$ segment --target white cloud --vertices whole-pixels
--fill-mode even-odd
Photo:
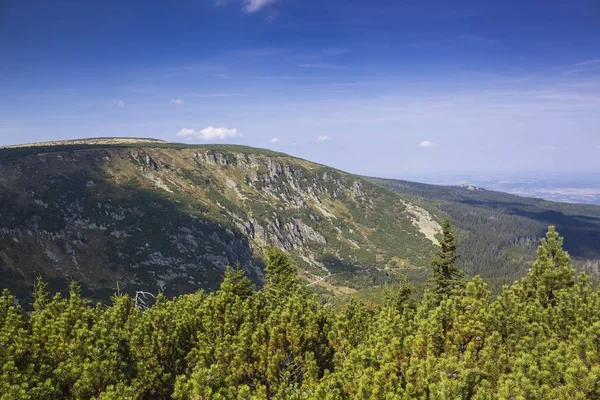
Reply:
[[[273,137],[270,141],[271,143],[276,144],[280,142],[280,139],[276,137],[274,139]]]
[[[437,146],[437,144],[428,140],[425,140],[419,143],[419,147],[426,148],[432,148]]]
[[[546,146],[542,146],[541,149],[546,150],[553,150],[557,148],[554,146],[548,145],[544,145]]]
[[[176,105],[180,105],[184,103],[185,102],[181,99],[172,99],[171,102],[172,103]]]
[[[120,108],[125,108],[125,106],[126,106],[124,101],[122,100],[118,100],[117,102],[117,106]]]
[[[215,128],[210,126],[206,128],[199,131],[194,129],[186,128],[181,129],[177,134],[178,137],[184,137],[193,139],[204,140],[224,140],[224,139],[242,136],[235,128],[231,129],[223,127]]]
[[[248,13],[252,13],[256,12],[265,7],[269,5],[277,2],[279,0],[242,0],[243,4],[243,11]],[[235,3],[240,0],[215,0],[215,4],[217,7],[221,6],[225,6],[230,4]]]
[[[274,4],[277,0],[245,0],[244,11],[248,13],[253,13],[257,11],[270,4]]]
[[[332,139],[327,135],[319,135],[317,138],[318,141],[326,141]]]

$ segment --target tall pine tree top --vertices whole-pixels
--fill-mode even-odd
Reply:
[[[440,241],[440,248],[437,254],[432,261],[433,272],[431,278],[434,292],[439,301],[447,297],[458,289],[463,286],[463,272],[457,267],[456,263],[457,259],[455,239],[452,230],[451,221],[445,220],[442,225],[442,237]]]
[[[266,273],[267,283],[268,286],[282,290],[290,289],[295,283],[297,277],[298,271],[297,267],[291,263],[289,256],[284,252],[281,249],[273,247],[267,251],[267,264],[265,269]]]
[[[563,238],[560,237],[554,226],[550,226],[545,238],[541,240],[541,243],[537,250],[537,258],[532,267],[531,271],[524,280],[526,286],[536,291],[541,302],[545,305],[551,304],[554,302],[556,291],[568,288],[575,284],[575,271],[570,261],[570,256],[563,248]]]

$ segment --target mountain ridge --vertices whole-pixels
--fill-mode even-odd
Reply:
[[[227,265],[243,268],[258,285],[262,282],[261,252],[272,244],[287,250],[299,265],[307,282],[330,292],[347,293],[393,279],[393,270],[401,269],[409,275],[423,277],[434,249],[436,218],[387,190],[348,173],[280,153],[243,146],[219,145],[189,145],[173,143],[89,143],[0,149],[0,222],[0,242],[4,249],[0,255],[0,272],[7,283],[28,290],[35,275],[41,275],[63,289],[68,278],[78,280],[90,291],[106,299],[118,280],[124,290],[142,289],[176,294],[193,290],[214,288]],[[428,218],[428,232],[423,234],[418,222]]]
[[[173,295],[201,289],[213,290],[219,282],[226,266],[243,268],[257,285],[264,283],[262,253],[272,244],[290,253],[306,284],[327,295],[353,295],[397,280],[399,273],[420,286],[427,279],[430,258],[435,254],[440,221],[450,217],[454,222],[459,243],[460,265],[469,275],[481,274],[495,289],[525,274],[535,252],[535,246],[549,225],[558,225],[577,267],[597,278],[600,262],[600,209],[530,199],[491,191],[360,176],[278,152],[246,146],[217,144],[186,144],[142,139],[124,143],[123,138],[98,138],[0,149],[0,278],[21,297],[27,296],[37,275],[49,281],[54,290],[65,290],[70,278],[79,281],[90,296],[106,300],[118,287],[125,291],[145,290]]]

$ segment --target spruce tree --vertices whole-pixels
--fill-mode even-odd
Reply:
[[[553,304],[556,296],[557,291],[571,287],[575,284],[575,271],[571,264],[569,254],[563,248],[563,238],[560,237],[554,226],[549,226],[546,238],[541,240],[541,243],[537,250],[537,258],[533,265],[531,272],[526,276],[525,283],[526,287],[536,292],[540,301],[544,305]]]
[[[43,310],[49,301],[48,296],[47,287],[47,283],[45,283],[41,277],[38,277],[34,286],[34,294],[33,292],[34,301],[33,306],[34,310],[39,311]]]
[[[432,261],[433,271],[431,281],[432,279],[433,290],[438,302],[449,296],[464,285],[463,278],[463,272],[457,267],[456,262],[458,258],[456,251],[456,246],[451,224],[449,220],[445,220],[442,225],[442,237],[440,241],[440,248],[437,254]]]
[[[395,284],[385,285],[383,290],[383,294],[384,306],[392,307],[401,312],[405,306],[414,306],[411,301],[412,287],[408,282],[406,276],[399,276],[400,282]]]
[[[252,295],[254,291],[252,282],[248,279],[244,270],[238,268],[234,270],[227,266],[220,288],[222,292],[226,292],[231,293],[243,299],[245,299]]]
[[[273,247],[267,251],[267,265],[265,270],[266,272],[267,284],[269,288],[280,290],[289,290],[295,285],[298,272],[297,267],[291,263],[291,261],[288,255],[280,249]]]

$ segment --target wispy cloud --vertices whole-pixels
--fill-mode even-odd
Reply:
[[[277,2],[279,0],[243,0],[243,5],[242,10],[247,13],[254,13],[260,10],[269,5]],[[227,5],[231,3],[235,3],[237,0],[215,0],[215,6],[222,6]]]
[[[278,13],[274,12],[270,12],[265,18],[265,22],[271,24],[272,24],[276,21],[278,17]]]
[[[433,142],[428,140],[424,140],[419,143],[419,147],[424,148],[432,148],[437,146],[437,144]]]
[[[274,144],[276,144],[280,142],[280,139],[277,137],[275,137],[271,139],[270,142]]]
[[[238,93],[206,93],[204,94],[199,94],[191,95],[188,97],[199,98],[209,98],[228,97],[237,97],[244,96],[244,94]]]
[[[237,59],[241,57],[254,58],[275,56],[279,56],[283,54],[288,53],[290,50],[284,47],[254,47],[252,48],[245,48],[228,50],[223,52],[223,54],[233,57]]]
[[[556,146],[548,145],[546,145],[541,147],[542,150],[555,150],[556,148]]]
[[[49,118],[54,119],[79,119],[86,118],[89,116],[85,115],[50,115]]]
[[[233,79],[233,75],[232,74],[224,73],[212,73],[207,75],[207,76],[221,79],[225,79],[230,80],[228,79]]]
[[[62,88],[60,89],[49,89],[45,91],[47,92],[54,93],[71,92],[77,91],[77,89],[75,88]]]
[[[124,101],[122,100],[118,100],[117,103],[116,103],[119,108],[125,108],[126,105]]]
[[[295,54],[291,57],[296,60],[305,62],[336,57],[341,56],[349,52],[351,50],[344,48],[330,48],[319,51],[307,53]]]
[[[265,7],[276,2],[278,0],[245,0],[244,3],[244,11],[248,13],[252,13],[256,12]]]
[[[229,128],[221,127],[217,128],[210,126],[201,130],[186,128],[181,129],[177,134],[178,137],[182,137],[190,139],[205,140],[223,140],[228,138],[232,138],[242,136],[237,129],[233,128]]]
[[[542,92],[538,95],[536,97],[540,99],[552,100],[565,101],[569,102],[573,101],[584,102],[595,102],[600,103],[600,95],[589,94],[585,93],[561,92],[556,91],[552,92],[548,91],[549,92]]]
[[[331,137],[325,134],[324,134],[317,136],[317,141],[326,141],[331,140]]]
[[[594,58],[596,59],[591,59],[564,66],[561,68],[566,75],[575,75],[579,74],[592,72],[600,70],[600,58]]]
[[[322,63],[305,63],[301,64],[297,64],[298,67],[305,68],[311,68],[330,69],[346,69],[347,67],[334,64]]]
[[[488,37],[477,35],[467,34],[463,34],[465,35],[461,35],[456,38],[456,42],[461,43],[480,45],[484,45],[497,43],[497,40],[492,39]]]
[[[597,58],[593,59],[580,62],[573,64],[570,65],[570,67],[584,67],[589,66],[600,65],[600,58]]]
[[[172,98],[171,103],[177,105],[181,105],[185,102],[181,99],[173,99]]]
[[[327,49],[322,52],[325,55],[332,55],[332,56],[345,54],[349,52],[350,50],[346,48],[334,48],[330,49]]]

